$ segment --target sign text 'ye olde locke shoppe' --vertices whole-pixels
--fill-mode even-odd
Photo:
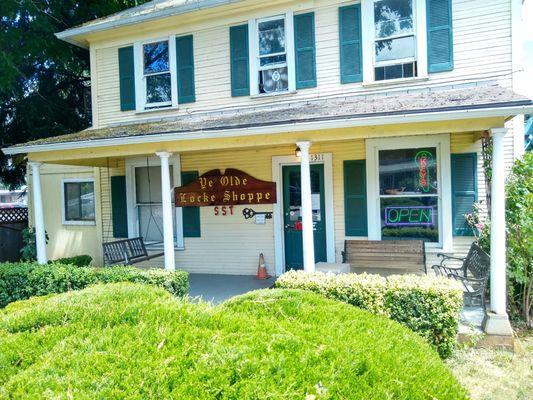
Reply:
[[[208,172],[202,175],[194,181],[184,186],[175,188],[175,207],[207,206],[230,205],[272,204],[276,202],[276,184],[273,182],[262,181],[252,177],[244,172],[236,169],[226,169],[223,175],[220,170],[216,169]]]

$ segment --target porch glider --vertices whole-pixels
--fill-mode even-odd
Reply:
[[[342,252],[343,262],[349,263],[353,270],[362,269],[367,271],[373,269],[401,269],[411,273],[422,273],[425,269],[425,248],[423,240],[386,240],[382,241],[372,240],[345,240],[345,250]]]
[[[148,254],[144,241],[142,237],[124,239],[106,243],[103,244],[104,265],[108,266],[113,265],[130,265],[151,259],[163,256],[165,253]]]

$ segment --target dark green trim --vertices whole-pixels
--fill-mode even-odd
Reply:
[[[474,232],[470,227],[464,217],[464,215],[474,212],[474,203],[478,201],[477,159],[477,153],[463,153],[461,154],[451,154],[451,169],[452,191],[452,210],[453,232],[453,236],[473,236]]]
[[[178,104],[190,103],[195,102],[195,88],[194,65],[193,35],[188,35],[188,36],[176,37],[176,47],[177,69],[178,99]]]
[[[201,237],[200,212],[200,207],[182,207],[183,223],[183,237]],[[186,172],[181,172],[182,186],[184,186],[191,182],[195,181],[199,175],[197,171],[190,171]]]
[[[296,88],[297,89],[317,87],[316,70],[316,60],[314,12],[303,14],[294,15],[294,29],[295,51]],[[304,70],[310,70],[313,75],[305,79],[301,76],[305,75]],[[299,58],[303,58],[308,62],[301,62]],[[307,65],[310,59],[311,65]]]
[[[230,53],[231,75],[231,91],[232,97],[249,96],[250,94],[249,77],[249,51],[248,28],[248,24],[230,27]]]
[[[359,3],[353,5],[345,6],[339,8],[339,29],[340,63],[341,84],[361,82],[363,78],[362,69],[362,53],[361,22],[361,7]],[[356,26],[351,29],[347,25],[350,19],[355,20]]]
[[[121,111],[130,111],[136,109],[135,80],[134,63],[134,55],[133,46],[126,47],[118,48],[119,78],[120,102]]]
[[[426,0],[427,40],[428,73],[435,73],[453,70],[454,66],[453,55],[453,35],[452,0]],[[443,55],[446,59],[444,62],[442,59]]]
[[[367,207],[366,174],[366,160],[346,160],[343,165],[344,185],[344,200],[345,222],[345,236],[368,236]]]
[[[112,176],[110,180],[111,182],[111,201],[112,215],[113,237],[116,238],[127,238],[128,236],[127,202],[126,197],[126,176]]]

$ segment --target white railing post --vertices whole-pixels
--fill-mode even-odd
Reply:
[[[44,216],[41,184],[40,175],[40,166],[43,164],[39,162],[28,162],[28,165],[31,166],[32,172],[32,185],[33,205],[34,223],[36,238],[36,242],[37,262],[40,264],[47,264],[46,243],[46,235],[44,221]]]
[[[311,186],[310,171],[310,164],[309,151],[311,144],[308,140],[296,143],[300,150],[301,154],[300,158],[301,176],[301,204],[302,226],[303,250],[304,272],[315,272],[314,238],[314,232],[312,212]]]
[[[160,158],[161,164],[162,211],[163,223],[164,258],[165,262],[165,269],[170,270],[175,270],[174,236],[173,233],[173,217],[172,194],[169,167],[169,159],[172,153],[166,152],[157,152],[156,155]]]
[[[512,331],[507,314],[506,289],[506,232],[505,209],[505,176],[504,153],[504,137],[507,131],[507,128],[492,128],[491,133],[493,139],[492,160],[491,197],[491,209],[490,266],[490,308],[491,312],[487,313],[484,323],[485,332],[489,334],[500,335],[511,335]]]

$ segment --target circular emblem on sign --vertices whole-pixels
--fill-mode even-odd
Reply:
[[[280,80],[281,76],[279,72],[280,71],[274,71],[272,75],[272,78],[274,82],[276,82]]]

